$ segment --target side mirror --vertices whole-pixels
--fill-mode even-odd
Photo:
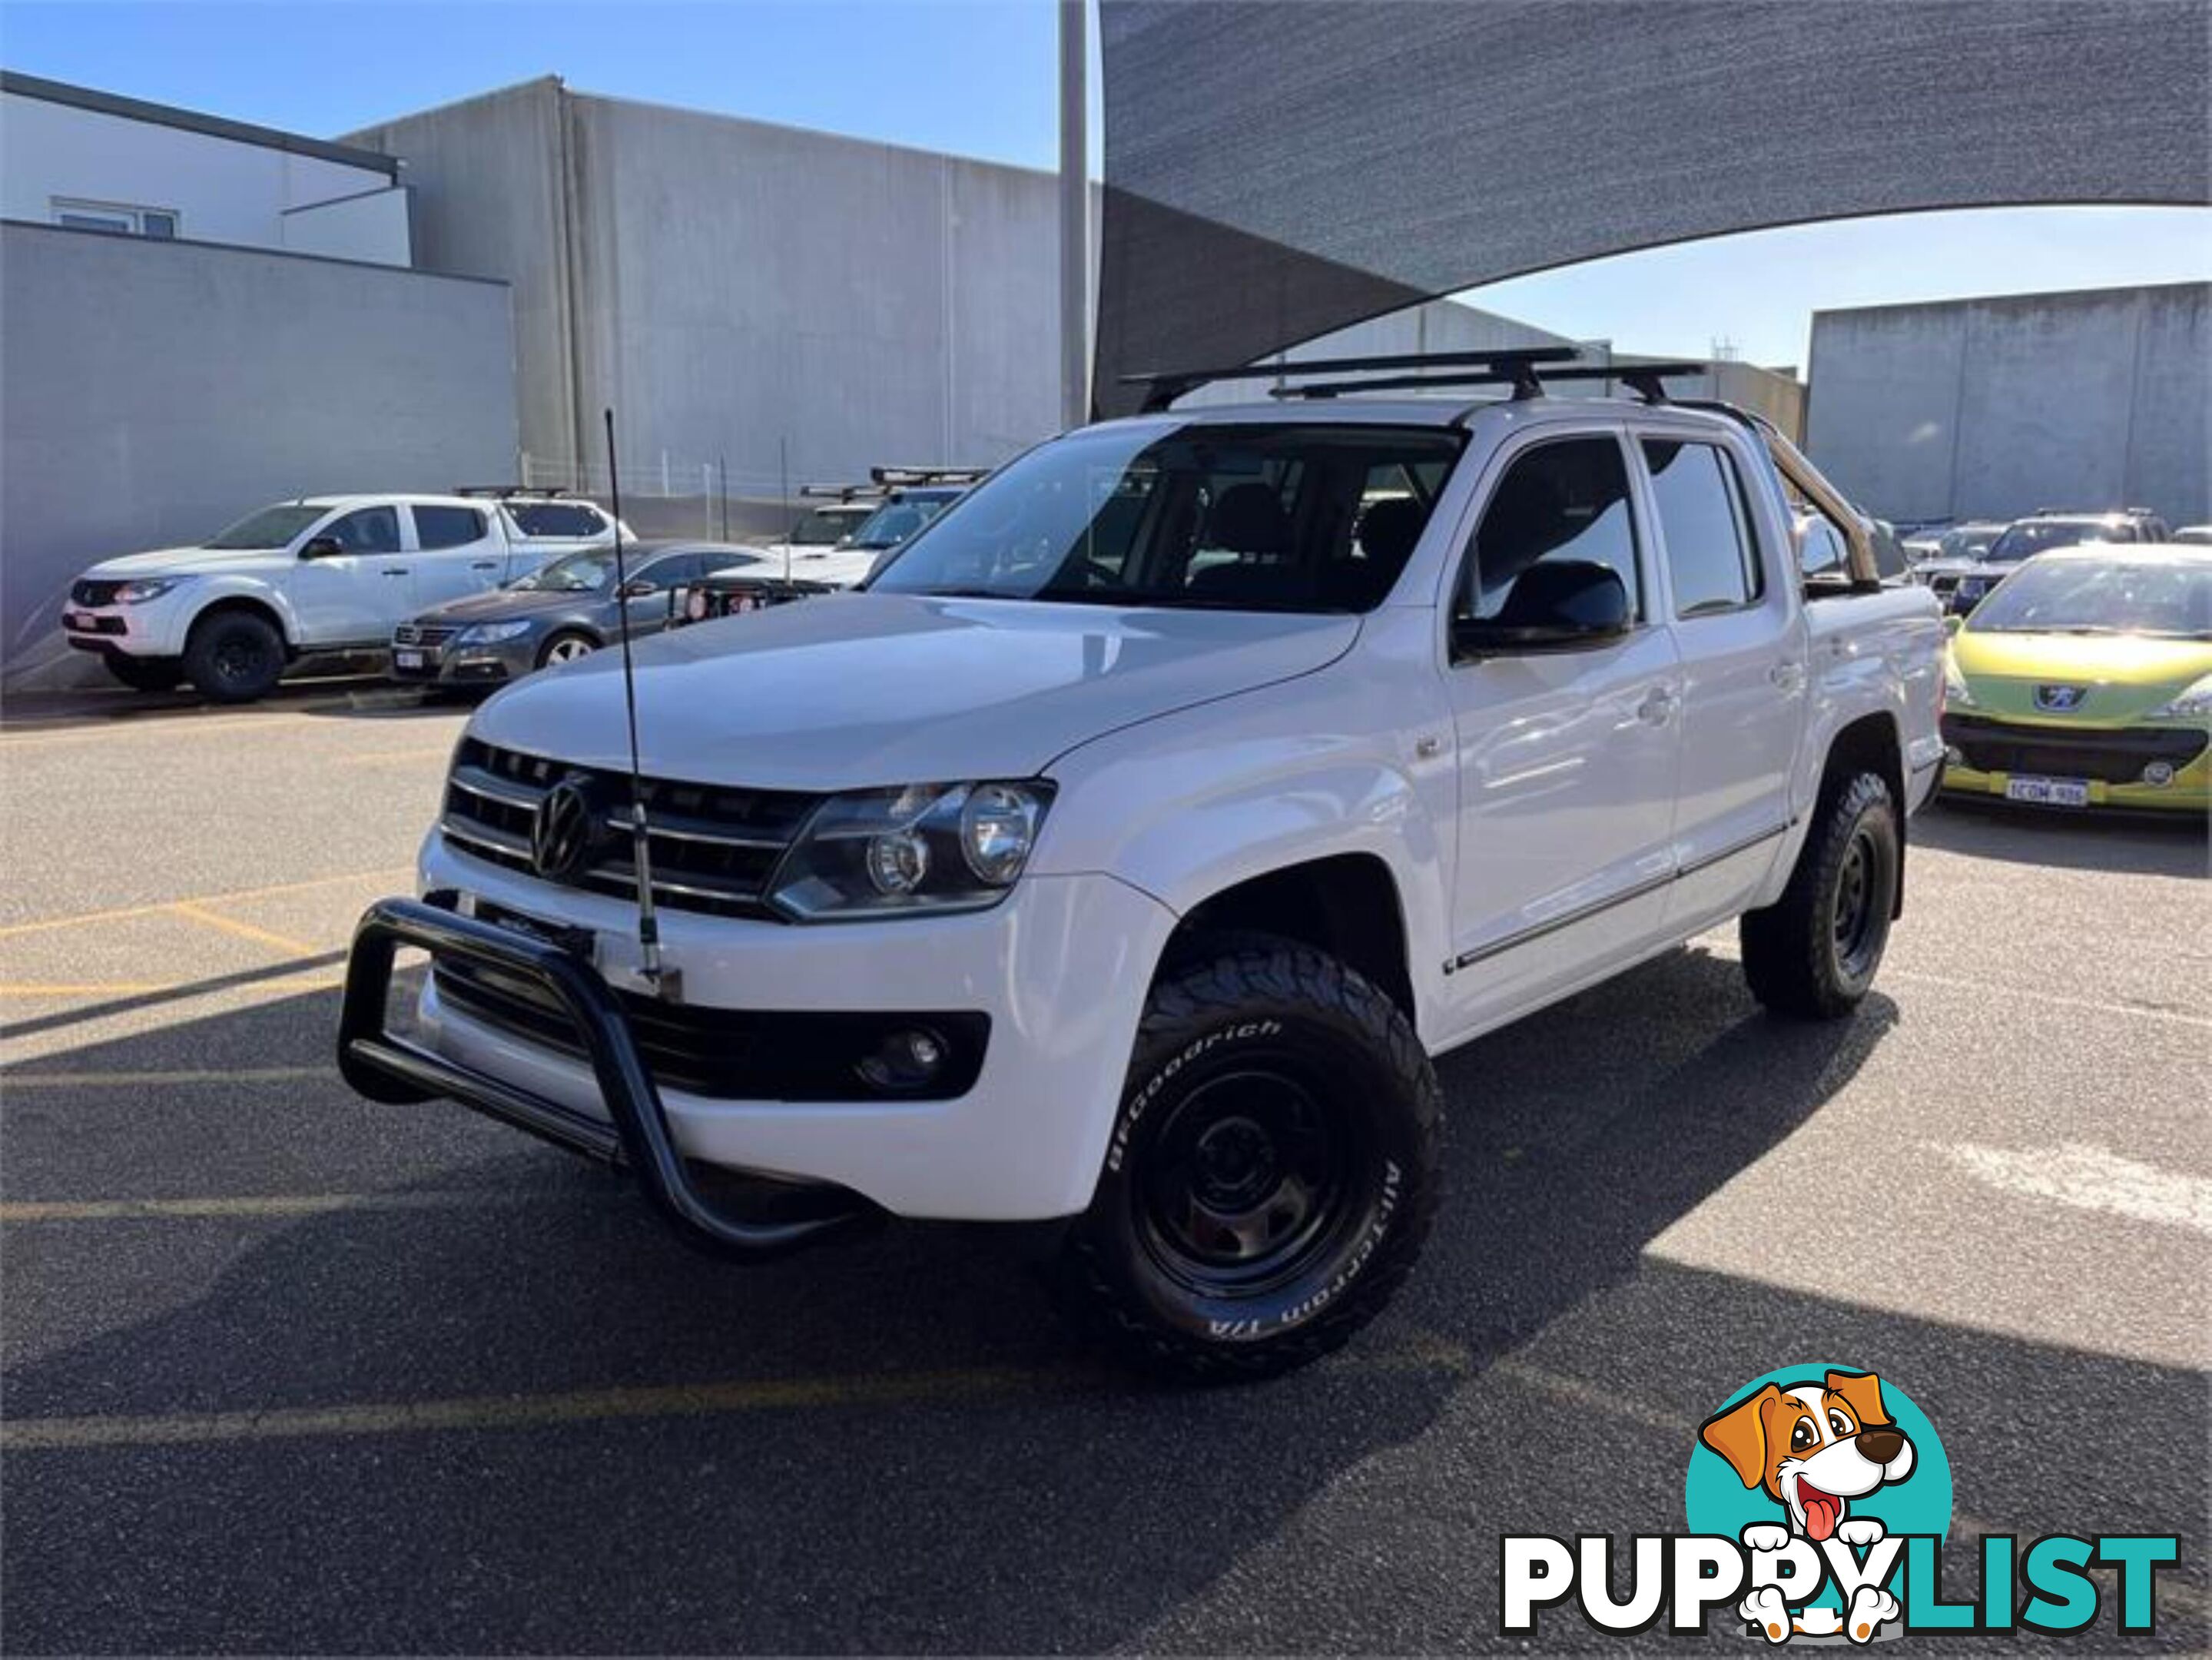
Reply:
[[[300,558],[308,560],[343,556],[348,550],[335,536],[324,535],[313,538],[301,549]]]
[[[659,592],[658,585],[649,578],[640,577],[630,579],[622,588],[623,598],[629,599],[648,597]]]
[[[1802,576],[1823,575],[1844,569],[1848,562],[1846,549],[1834,526],[1822,516],[1808,515],[1797,532],[1799,563]]]
[[[1954,612],[1945,614],[1942,620],[1946,636],[1954,635],[1960,632],[1965,620],[1964,615]]]
[[[1465,657],[1575,648],[1603,643],[1626,635],[1633,623],[1632,607],[1620,575],[1610,568],[1592,561],[1559,561],[1531,566],[1517,578],[1496,617],[1455,619],[1452,629],[1455,656]]]

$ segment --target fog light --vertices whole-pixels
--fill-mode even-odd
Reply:
[[[2171,764],[2163,761],[2154,761],[2145,765],[2141,775],[2142,783],[2154,787],[2164,787],[2172,783],[2174,769]]]
[[[902,1092],[926,1087],[939,1075],[948,1056],[945,1043],[933,1032],[922,1028],[903,1028],[889,1033],[873,1053],[859,1061],[855,1069],[861,1079],[873,1089],[888,1092]]]

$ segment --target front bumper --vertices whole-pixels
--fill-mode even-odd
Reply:
[[[64,606],[61,619],[63,635],[70,646],[77,649],[151,659],[179,657],[184,649],[192,609],[181,593],[173,592],[137,605],[89,607],[72,602]]]
[[[514,640],[484,645],[456,645],[450,640],[436,644],[392,643],[387,660],[388,678],[404,684],[453,685],[496,684],[533,672],[541,641],[534,632]]]
[[[856,1085],[848,1099],[734,1099],[655,1086],[670,1144],[684,1158],[741,1173],[836,1186],[901,1216],[975,1220],[1033,1220],[1074,1214],[1089,1205],[1121,1093],[1151,971],[1176,920],[1158,901],[1109,876],[1026,877],[1005,903],[988,911],[938,918],[803,926],[663,910],[659,918],[665,962],[682,971],[685,1006],[698,1010],[849,1012],[958,1008],[988,1018],[989,1043],[973,1084],[952,1099],[872,1098]],[[611,1098],[607,1066],[595,1048],[589,1061],[461,1012],[428,982],[417,1009],[422,1052],[459,1072],[416,1084],[518,1122],[466,1089],[514,1097],[618,1133],[633,1106]],[[620,993],[642,991],[634,908],[616,897],[550,885],[455,852],[434,832],[422,855],[422,885],[580,933],[591,941],[593,1019],[629,1029]],[[376,964],[357,946],[356,974],[374,976]]]
[[[2006,798],[2009,783],[2017,777],[2075,779],[2087,784],[2087,806],[2202,813],[2212,807],[2212,748],[2203,727],[2141,725],[2099,727],[2079,723],[2034,723],[1954,712],[1946,715],[1942,727],[1948,757],[1942,786],[1948,794]],[[2164,782],[2152,782],[2144,774],[2162,766],[2168,770]]]

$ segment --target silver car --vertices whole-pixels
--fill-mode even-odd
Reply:
[[[769,563],[757,551],[712,542],[640,542],[623,550],[628,580],[617,595],[616,556],[611,548],[593,549],[562,556],[502,588],[470,596],[422,613],[394,630],[389,673],[400,682],[450,686],[494,685],[597,650],[618,638],[625,610],[633,638],[658,631],[671,623],[676,592],[714,572]]]

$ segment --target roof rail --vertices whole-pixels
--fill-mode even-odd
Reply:
[[[1571,362],[1583,356],[1580,349],[1571,345],[1552,346],[1318,359],[1212,368],[1140,373],[1122,377],[1121,384],[1146,386],[1140,411],[1148,414],[1166,411],[1178,398],[1205,385],[1228,380],[1262,380],[1327,374],[1474,367],[1482,367],[1495,378],[1520,386],[1524,380],[1533,384],[1532,365]]]
[[[877,483],[837,484],[823,483],[806,483],[799,486],[799,496],[805,498],[829,499],[849,503],[860,496],[873,497],[882,495],[884,487]]]
[[[554,499],[569,497],[573,492],[564,488],[526,486],[516,484],[457,485],[453,493],[464,497]]]
[[[1704,362],[1683,362],[1601,365],[1580,365],[1539,369],[1531,365],[1509,365],[1493,368],[1449,371],[1437,374],[1402,374],[1369,380],[1334,381],[1273,389],[1271,395],[1282,398],[1328,398],[1349,392],[1503,384],[1511,384],[1515,400],[1540,396],[1546,381],[1619,380],[1649,404],[1668,403],[1662,382],[1665,378],[1705,374],[1710,367]]]
[[[870,467],[870,477],[876,485],[888,487],[946,483],[973,483],[986,476],[990,470],[987,467],[963,466],[901,466],[880,465]]]

